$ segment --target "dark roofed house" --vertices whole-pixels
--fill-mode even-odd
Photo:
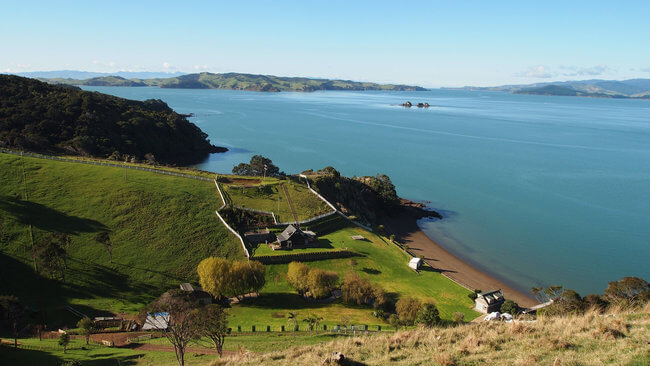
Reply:
[[[292,248],[298,246],[306,246],[310,243],[318,241],[316,234],[310,231],[303,231],[290,224],[281,234],[277,235],[277,241],[280,247],[285,248]]]
[[[190,292],[190,295],[193,299],[202,304],[205,305],[212,303],[212,295],[207,292],[203,291],[201,287],[195,288],[190,284],[188,283],[183,283],[180,285],[180,289],[187,292]]]
[[[475,301],[475,309],[480,312],[485,313],[490,313],[500,311],[501,305],[506,301],[501,290],[494,290],[496,291],[485,292],[477,294]]]

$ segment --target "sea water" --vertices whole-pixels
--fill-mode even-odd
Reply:
[[[227,154],[215,154],[196,167],[217,172],[230,172],[233,166],[258,153],[268,157],[285,172],[292,173],[332,166],[348,177],[385,173],[390,176],[401,197],[425,202],[445,216],[442,221],[423,221],[419,223],[427,234],[454,254],[525,293],[536,285],[562,285],[583,293],[601,293],[609,282],[627,276],[650,277],[650,100],[636,100],[516,95],[499,92],[436,90],[425,92],[355,92],[267,93],[221,90],[196,90],[114,87],[88,87],[84,88],[133,99],[162,99],[180,113],[193,113],[191,120],[207,133],[213,144],[230,148]],[[408,100],[412,102],[429,102],[429,109],[405,108],[398,105]]]

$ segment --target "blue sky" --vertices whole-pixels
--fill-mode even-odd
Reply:
[[[419,1],[397,2],[369,1],[130,1],[22,1],[2,0],[0,6],[0,72],[16,72],[70,69],[102,72],[129,71],[240,72],[405,83],[429,86],[493,85],[561,80],[600,78],[609,79],[650,78],[650,1],[565,1],[557,2]]]

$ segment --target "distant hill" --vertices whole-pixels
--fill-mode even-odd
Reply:
[[[310,92],[320,90],[352,90],[356,91],[365,90],[416,91],[428,90],[418,86],[387,84],[382,84],[344,80],[317,79],[298,77],[282,77],[267,75],[263,75],[232,73],[218,74],[204,72],[173,77],[140,79],[134,78],[129,80],[120,77],[108,76],[89,78],[83,80],[67,78],[40,78],[40,80],[56,84],[87,86],[157,86],[163,88],[201,89],[224,89],[271,92],[292,91]]]
[[[629,98],[650,99],[650,79],[632,79],[619,81],[594,79],[593,80],[537,83],[525,85],[507,85],[492,87],[465,87],[460,89],[473,90],[502,91],[524,94],[551,95],[578,96],[615,98]]]
[[[111,73],[92,72],[72,70],[58,70],[54,71],[42,71],[15,73],[17,74],[15,75],[32,78],[49,78],[72,79],[80,80],[85,79],[109,76],[117,76],[129,79],[166,78],[180,76],[186,74],[181,72],[175,72],[171,73],[163,72],[136,72],[122,71]]]
[[[206,134],[183,116],[175,112],[161,100],[134,101],[94,92],[83,91],[77,87],[52,85],[32,79],[9,75],[0,75],[0,147],[23,148],[28,150],[92,156],[104,158],[157,161],[162,163],[189,164],[200,162],[210,153],[228,150],[211,145]],[[112,78],[116,81],[125,82],[120,78]]]

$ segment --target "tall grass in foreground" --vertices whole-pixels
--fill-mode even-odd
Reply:
[[[451,328],[440,328],[403,331],[388,335],[360,336],[307,347],[297,347],[284,351],[272,352],[260,355],[248,353],[215,361],[211,365],[258,365],[262,364],[305,365],[328,364],[325,360],[335,351],[342,352],[350,364],[384,365],[389,364],[416,365],[420,364],[451,365],[480,364],[535,365],[599,365],[603,364],[646,365],[650,363],[650,304],[635,312],[615,310],[605,315],[591,310],[582,315],[541,318],[534,322],[502,323],[498,322],[474,323]]]

